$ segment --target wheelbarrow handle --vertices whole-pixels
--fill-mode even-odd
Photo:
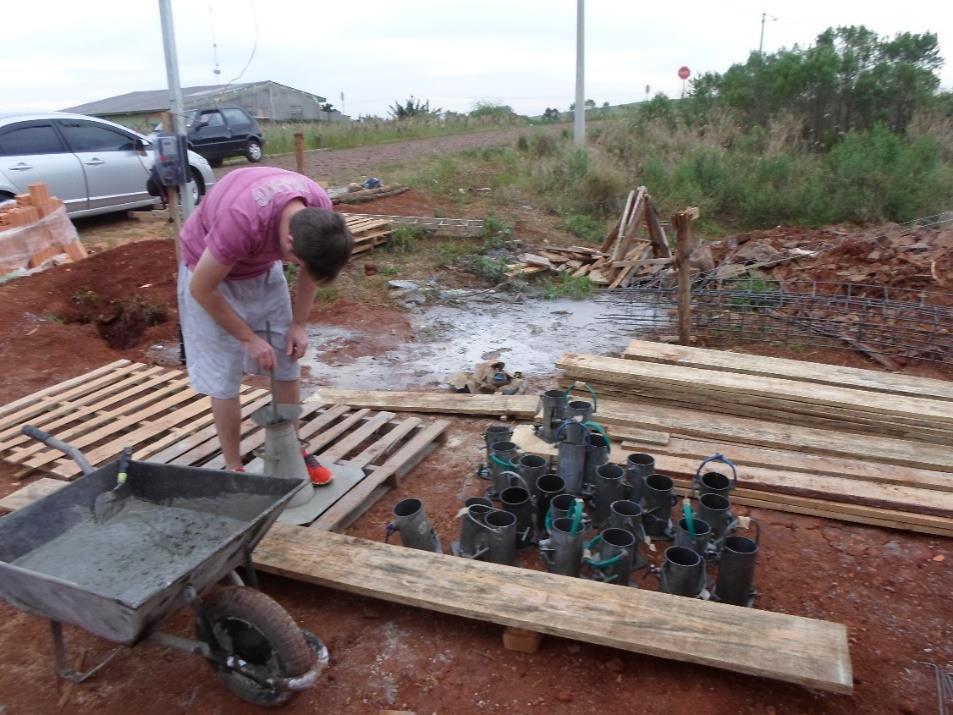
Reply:
[[[94,469],[79,449],[31,425],[23,425],[21,428],[21,433],[53,449],[59,450],[75,461],[85,475],[92,473]]]

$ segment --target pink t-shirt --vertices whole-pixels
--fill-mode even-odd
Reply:
[[[281,260],[279,228],[281,214],[289,201],[301,198],[308,207],[332,209],[332,202],[320,186],[306,177],[286,170],[269,167],[249,167],[230,172],[215,184],[182,228],[181,243],[183,261],[192,271],[206,248],[217,261],[234,266],[225,280],[242,280],[265,274],[274,262]]]

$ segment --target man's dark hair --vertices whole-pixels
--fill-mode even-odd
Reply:
[[[333,211],[319,208],[304,208],[293,215],[290,222],[290,229],[292,236],[292,253],[302,261],[304,267],[317,283],[326,283],[332,281],[347,263],[351,254],[354,242],[342,215]]]

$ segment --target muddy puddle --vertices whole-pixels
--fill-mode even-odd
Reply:
[[[321,357],[308,356],[303,364],[310,368],[310,378],[315,384],[341,388],[392,389],[419,389],[440,386],[455,372],[472,369],[480,361],[494,359],[503,360],[508,371],[519,371],[532,380],[544,380],[556,372],[554,363],[561,354],[568,351],[607,354],[624,350],[632,332],[600,319],[613,310],[612,305],[588,300],[529,300],[514,302],[506,300],[471,298],[451,305],[429,305],[413,309],[409,316],[415,340],[378,355],[336,359],[333,355],[333,347],[367,337],[358,330],[333,326],[311,326],[311,340],[324,348]]]

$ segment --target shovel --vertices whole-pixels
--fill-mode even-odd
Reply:
[[[112,489],[97,496],[93,506],[94,519],[98,522],[104,522],[115,516],[123,507],[123,501],[129,494],[130,490],[126,483],[129,463],[131,459],[131,448],[126,447],[122,451],[119,458],[117,473],[117,484]]]

